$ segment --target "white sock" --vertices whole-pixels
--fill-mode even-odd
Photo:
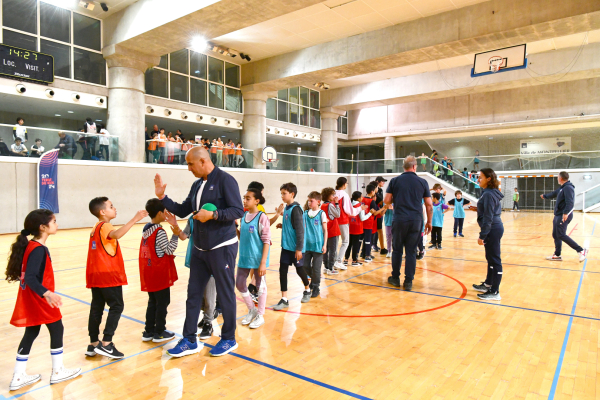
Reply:
[[[63,347],[56,349],[51,349],[52,366],[53,370],[57,370],[63,367]]]
[[[285,297],[282,297],[282,300],[287,301],[289,300]]]
[[[26,368],[29,355],[27,355],[17,354],[14,372],[16,374],[21,374],[26,372]]]

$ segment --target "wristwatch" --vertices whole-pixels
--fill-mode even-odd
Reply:
[[[212,219],[215,220],[217,220],[218,216],[218,212],[215,210],[214,212],[213,210],[213,215]]]

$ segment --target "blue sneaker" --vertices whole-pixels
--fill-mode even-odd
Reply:
[[[238,348],[238,345],[235,340],[225,340],[221,339],[210,352],[210,355],[215,356],[221,356],[225,355]]]
[[[197,341],[193,343],[186,338],[184,338],[179,340],[175,347],[167,351],[167,354],[173,357],[181,357],[197,353],[202,349],[204,345],[202,342],[198,343]]]
[[[461,233],[459,233],[460,238],[461,237],[463,237],[465,236]]]

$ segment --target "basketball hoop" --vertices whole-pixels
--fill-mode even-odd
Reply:
[[[271,164],[273,168],[277,168],[279,160],[277,159],[269,159],[268,162],[271,163]]]
[[[491,72],[493,73],[497,73],[501,68],[505,66],[505,59],[500,56],[492,56],[488,61],[489,67]]]

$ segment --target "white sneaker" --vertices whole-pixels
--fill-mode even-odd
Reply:
[[[265,323],[264,318],[262,315],[257,315],[257,317],[253,320],[249,326],[249,328],[254,329],[255,329],[261,326]]]
[[[253,309],[249,311],[249,312],[242,320],[242,325],[248,325],[255,319],[258,314],[258,312],[257,308],[253,308]]]
[[[342,263],[336,263],[338,264],[334,264],[334,268],[336,268],[340,270],[347,270],[347,266]]]
[[[81,368],[69,369],[62,367],[60,369],[54,370],[53,368],[52,375],[50,380],[50,384],[54,384],[75,378],[81,374],[82,370]]]
[[[329,269],[325,269],[325,274],[328,275],[336,275],[340,273],[338,271],[334,269],[330,270]]]
[[[41,380],[41,374],[31,375],[27,375],[25,372],[20,374],[14,374],[11,382],[9,386],[10,391],[18,390],[24,387],[32,384]]]
[[[392,256],[392,252],[391,251],[387,253],[386,258],[391,258]]]
[[[579,262],[581,262],[585,261],[586,258],[589,251],[588,249],[584,249],[583,251],[579,252],[578,251],[579,258]]]
[[[546,257],[547,260],[554,261],[562,261],[562,257],[561,256],[557,256],[553,254],[554,255]]]

